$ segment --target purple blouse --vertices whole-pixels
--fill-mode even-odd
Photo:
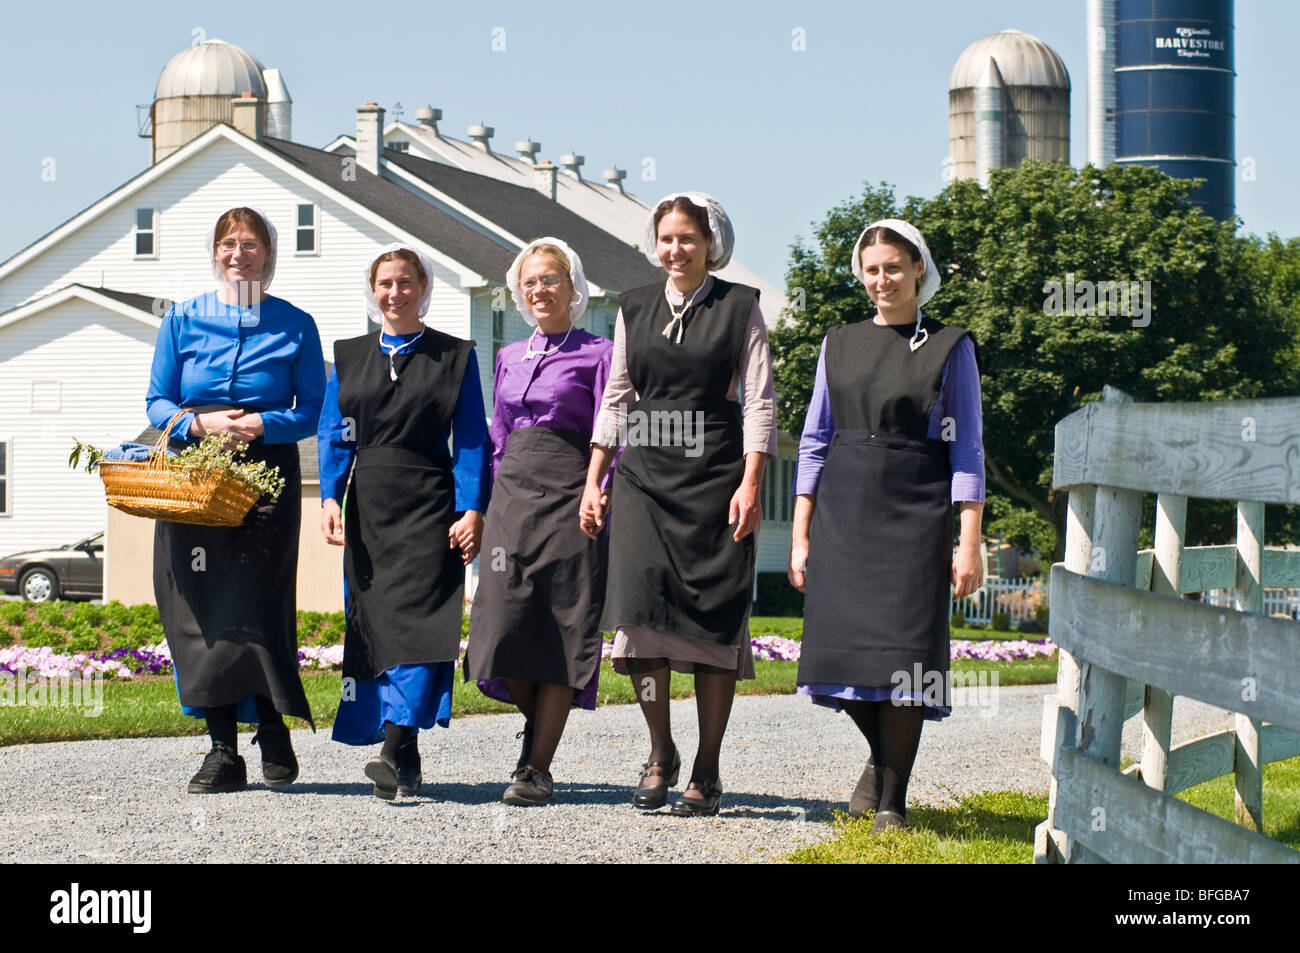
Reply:
[[[591,434],[610,371],[613,342],[574,327],[565,341],[565,334],[549,335],[537,332],[529,339],[506,345],[498,352],[495,371],[493,414],[489,432],[492,443],[492,476],[494,480],[505,454],[510,434],[515,430],[538,426]],[[548,353],[523,360],[531,344],[535,352],[553,348]]]
[[[970,501],[983,503],[985,496],[985,479],[980,382],[973,345],[969,336],[964,336],[953,349],[943,369],[939,392],[926,433],[930,439],[944,439],[945,418],[950,418],[950,461],[952,472],[951,502]],[[814,387],[799,447],[794,495],[816,495],[827,451],[835,430],[826,382],[824,338],[816,371]]]

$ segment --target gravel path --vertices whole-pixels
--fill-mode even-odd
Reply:
[[[717,819],[685,819],[634,810],[629,799],[647,749],[646,732],[636,706],[608,706],[593,712],[574,712],[554,765],[558,802],[543,809],[510,808],[499,802],[517,753],[518,716],[469,716],[422,736],[425,785],[419,799],[376,800],[360,770],[371,751],[331,743],[328,732],[295,731],[294,744],[304,769],[300,780],[285,792],[271,792],[260,784],[259,752],[241,735],[241,752],[249,762],[250,788],[237,794],[194,796],[184,786],[207,752],[206,738],[167,738],[29,745],[0,749],[0,827],[12,833],[0,842],[0,862],[453,862],[618,861],[629,862],[778,861],[793,849],[827,836],[832,811],[843,808],[865,758],[865,745],[850,721],[795,696],[738,697],[723,752],[724,809]],[[978,705],[960,706],[945,723],[926,725],[910,790],[911,803],[947,804],[960,795],[987,789],[1017,789],[1046,794],[1050,773],[1037,756],[1043,697],[1053,686],[991,688]],[[1175,712],[1175,741],[1227,726],[1227,717],[1220,710],[1179,698]],[[694,701],[673,702],[674,730],[683,752],[694,752]],[[1135,757],[1141,729],[1136,719],[1126,729],[1126,750]]]

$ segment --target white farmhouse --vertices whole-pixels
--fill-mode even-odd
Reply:
[[[0,265],[0,554],[67,543],[107,528],[105,598],[151,602],[152,524],[107,509],[99,482],[66,466],[73,436],[103,445],[135,438],[145,430],[144,398],[157,328],[168,303],[209,291],[214,281],[204,242],[219,215],[234,205],[250,205],[268,215],[280,234],[274,293],[314,315],[329,361],[334,341],[370,331],[362,302],[363,271],[378,249],[394,240],[412,244],[436,263],[429,323],[448,333],[477,341],[485,403],[490,408],[494,351],[528,333],[504,286],[504,274],[520,247],[539,234],[558,235],[582,254],[593,296],[585,322],[597,333],[610,334],[620,291],[662,278],[637,248],[647,206],[623,191],[620,170],[611,170],[604,185],[580,179],[580,156],[563,156],[564,171],[548,163],[497,155],[490,150],[490,130],[471,128],[474,145],[451,139],[437,131],[435,110],[420,110],[420,125],[384,124],[384,109],[370,103],[357,108],[355,133],[319,149],[291,142],[291,103],[282,77],[237,47],[213,39],[177,54],[161,73],[152,110],[153,165]],[[304,440],[303,529],[299,578],[300,608],[341,609],[340,554],[320,541],[314,445]],[[794,443],[782,436],[782,459],[769,468],[759,552],[759,571],[783,571],[788,543]],[[774,323],[784,302],[774,289],[734,263],[724,275],[761,287],[768,321]]]

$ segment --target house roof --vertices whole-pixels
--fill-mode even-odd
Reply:
[[[80,283],[73,283],[78,287],[104,295],[126,305],[148,313],[160,318],[173,303],[170,299],[164,299],[149,295],[100,287],[93,287]]]
[[[651,266],[644,255],[581,216],[530,187],[521,186],[386,148],[384,157],[388,164],[406,170],[444,195],[490,220],[526,242],[541,236],[554,236],[562,239],[581,255],[587,278],[603,288],[617,292],[662,280],[662,271]],[[338,157],[329,153],[332,164],[337,164]]]
[[[302,171],[368,208],[393,224],[482,275],[503,278],[518,251],[504,244],[504,240],[491,237],[426,202],[412,201],[412,192],[358,166],[352,167],[356,177],[345,179],[340,173],[340,156],[325,151],[274,138],[263,138],[262,146],[286,159]]]
[[[79,283],[72,283],[22,303],[0,314],[0,328],[16,323],[73,298],[77,298],[115,312],[125,317],[145,324],[155,329],[161,325],[161,316],[155,309],[155,303],[161,301],[164,306],[169,306],[171,302],[148,295],[90,286]]]

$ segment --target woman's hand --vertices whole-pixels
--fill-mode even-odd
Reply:
[[[983,580],[983,566],[979,546],[962,543],[958,548],[952,564],[952,583],[955,590],[954,599],[961,599],[975,592],[981,587]]]
[[[226,436],[228,442],[246,444],[263,435],[264,429],[260,414],[252,413],[237,409],[216,411],[195,415],[190,428],[190,435],[197,437],[202,437],[209,433]]]
[[[738,542],[742,540],[757,528],[761,519],[761,510],[758,499],[759,492],[757,483],[746,479],[740,485],[731,498],[729,509],[728,525],[736,525],[733,540]]]
[[[481,544],[484,521],[481,512],[469,510],[449,528],[449,548],[461,548],[463,564],[469,565],[477,555]]]
[[[345,544],[343,515],[339,503],[333,499],[328,499],[322,502],[321,530],[325,541],[331,545],[341,546]]]
[[[601,488],[599,484],[588,482],[584,490],[579,510],[580,527],[585,535],[594,540],[597,539],[603,527],[610,505],[610,491]]]
[[[787,577],[793,587],[800,592],[805,592],[807,567],[810,545],[807,537],[801,538],[792,537],[792,543],[787,568]]]

